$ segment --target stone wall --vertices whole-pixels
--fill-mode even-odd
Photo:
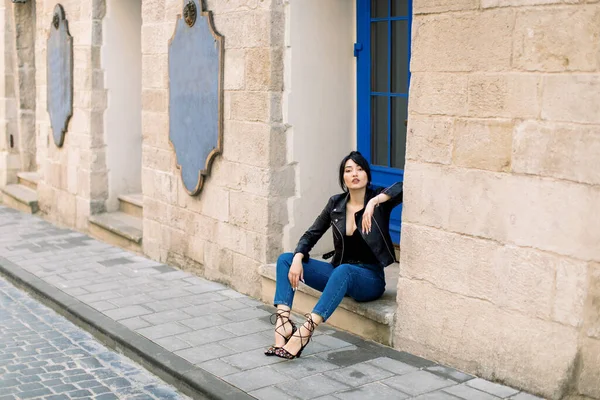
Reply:
[[[600,224],[597,216],[600,210],[600,4],[593,2],[518,0],[468,0],[460,1],[414,0],[412,71],[401,259],[395,346],[482,376],[554,398],[577,393],[600,399]]]
[[[18,108],[16,96],[15,79],[15,65],[16,58],[14,40],[14,22],[12,4],[9,0],[0,1],[0,49],[0,69],[3,73],[0,76],[0,187],[16,182],[16,175],[20,167],[19,145],[17,111]]]
[[[37,0],[36,69],[37,101],[36,125],[41,178],[38,187],[40,209],[50,220],[83,230],[87,229],[89,216],[103,209],[107,193],[106,170],[104,152],[103,112],[106,107],[106,94],[103,88],[103,76],[100,63],[100,50],[102,42],[101,22],[104,12],[104,0],[70,0],[62,1],[68,23],[69,31],[73,37],[74,59],[73,79],[74,83],[73,98],[73,114],[68,125],[63,146],[59,148],[54,144],[47,109],[47,41],[54,8],[56,2],[48,0]]]
[[[144,252],[155,259],[189,269],[210,279],[225,282],[239,291],[259,297],[260,291],[258,266],[274,259],[281,250],[283,224],[287,223],[286,199],[293,193],[293,180],[288,179],[289,173],[286,158],[286,134],[282,119],[281,104],[283,80],[282,61],[285,21],[282,1],[275,0],[206,1],[207,9],[213,12],[215,29],[224,37],[225,48],[224,105],[224,131],[223,154],[215,159],[210,177],[206,180],[200,196],[192,197],[185,192],[176,164],[174,151],[169,141],[168,88],[168,43],[173,34],[178,15],[182,13],[184,1],[178,0],[144,0],[142,4],[142,130],[143,134],[142,183],[144,198],[144,223],[143,242]]]

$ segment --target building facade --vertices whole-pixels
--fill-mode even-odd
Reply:
[[[54,72],[52,39],[57,2],[48,0],[0,1],[0,137],[0,181],[7,204],[24,192],[45,219],[92,234],[169,264],[227,284],[246,294],[261,298],[261,266],[274,262],[281,251],[290,251],[331,195],[337,192],[337,164],[350,150],[358,148],[373,163],[375,184],[404,180],[404,203],[391,224],[401,250],[392,346],[553,399],[576,396],[600,399],[600,101],[600,2],[584,0],[204,0],[62,0],[64,15],[72,45],[72,80]],[[192,65],[198,54],[175,58],[179,27],[190,16],[188,2],[196,4],[196,24],[208,24],[219,49],[218,101],[221,151],[199,177],[202,189],[193,196],[182,180],[187,160],[180,157],[181,143],[174,139],[174,66]],[[58,81],[72,84],[72,115],[67,119],[63,145],[57,147],[49,111],[56,103],[54,93]],[[331,250],[326,237],[314,252]]]

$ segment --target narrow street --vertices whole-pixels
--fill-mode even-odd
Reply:
[[[0,279],[0,400],[27,399],[45,399],[49,400],[88,399],[106,400],[117,399],[188,399],[173,388],[127,358],[106,348],[87,333],[19,289],[13,286],[4,279]]]

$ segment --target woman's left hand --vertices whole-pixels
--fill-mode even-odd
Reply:
[[[362,231],[368,234],[371,230],[372,224],[372,219],[375,207],[377,203],[376,203],[375,199],[371,199],[367,204],[365,207],[365,210],[363,214],[362,221]]]

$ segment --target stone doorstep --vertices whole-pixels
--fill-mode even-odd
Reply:
[[[328,321],[328,324],[360,336],[389,346],[393,345],[393,332],[396,309],[397,284],[399,273],[399,264],[394,264],[386,268],[386,291],[383,297],[375,301],[363,303],[359,303],[347,297],[343,301]],[[301,283],[295,296],[294,303],[294,312],[307,313],[311,311],[321,294],[320,292]],[[260,271],[262,278],[262,300],[268,304],[272,303],[275,290],[275,274],[276,268],[275,263],[261,266]]]
[[[2,188],[3,198],[3,203],[8,206],[34,215],[39,209],[37,192],[30,188],[21,184],[10,184]]]
[[[135,217],[142,218],[143,216],[143,194],[129,194],[127,195],[122,195],[118,196],[119,204],[119,210],[124,213]]]
[[[40,179],[40,175],[36,172],[19,172],[18,174],[17,172],[18,183],[27,187],[34,190],[37,190],[38,183]]]
[[[141,218],[130,215],[117,211],[118,212],[107,213],[91,216],[89,219],[89,230],[90,234],[98,239],[119,247],[141,253],[141,247],[143,231],[143,223]]]

